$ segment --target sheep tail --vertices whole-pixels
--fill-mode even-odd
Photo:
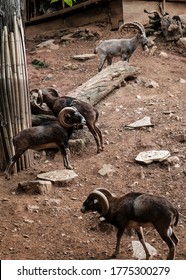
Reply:
[[[175,221],[174,226],[177,226],[179,219],[179,212],[177,210],[176,214],[175,219],[176,217]]]

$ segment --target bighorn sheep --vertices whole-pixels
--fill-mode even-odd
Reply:
[[[68,141],[72,133],[75,126],[81,124],[85,124],[86,122],[83,116],[78,112],[76,108],[70,107],[66,107],[59,112],[58,118],[59,122],[57,121],[51,121],[39,126],[29,128],[21,131],[14,137],[13,141],[15,148],[15,154],[10,160],[6,168],[5,173],[5,177],[8,179],[14,164],[21,156],[27,149],[41,150],[55,147],[59,149],[63,157],[64,165],[67,169],[73,169],[69,161],[68,156],[69,151],[68,148]]]
[[[97,153],[101,152],[104,148],[103,143],[103,139],[102,134],[100,130],[96,124],[97,120],[98,120],[99,114],[98,110],[88,103],[69,96],[55,97],[46,90],[38,90],[38,97],[40,104],[45,103],[46,103],[56,117],[58,115],[59,111],[67,106],[72,106],[76,108],[86,120],[86,124],[89,130],[93,136],[95,140],[97,147]]]
[[[126,228],[134,228],[143,247],[145,251],[146,255],[146,259],[150,259],[150,255],[147,248],[144,240],[143,231],[143,227],[147,227],[151,226],[155,228],[158,232],[163,240],[165,241],[169,248],[167,259],[175,259],[175,248],[178,242],[178,240],[172,228],[177,225],[179,218],[179,214],[177,210],[173,206],[166,198],[149,194],[134,192],[129,193],[119,198],[116,197],[111,193],[107,190],[103,189],[96,189],[89,193],[87,198],[82,205],[81,212],[84,213],[88,211],[97,211],[101,217],[104,217],[107,222],[113,225],[118,229],[117,236],[117,241],[115,250],[112,256],[114,258],[118,255],[119,251],[121,238]]]
[[[148,41],[146,37],[145,30],[142,24],[137,22],[128,22],[130,23],[125,23],[120,26],[119,31],[120,36],[122,36],[121,33],[122,29],[126,29],[131,28],[135,29],[139,31],[133,38],[129,39],[113,39],[101,41],[95,49],[93,53],[97,53],[100,59],[100,63],[99,64],[98,69],[99,73],[101,71],[106,60],[108,65],[111,65],[113,57],[115,57],[120,56],[125,62],[125,60],[129,61],[129,59],[138,46],[140,44],[141,44],[143,49],[147,49],[147,43]]]

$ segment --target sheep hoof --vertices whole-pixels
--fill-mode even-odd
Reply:
[[[67,168],[66,169],[72,170],[74,168],[70,165],[65,167]]]
[[[103,148],[98,148],[97,151],[97,153],[99,153],[103,151]]]
[[[10,175],[6,172],[4,172],[5,176],[5,179],[10,180]]]
[[[114,252],[111,256],[111,258],[116,258],[117,256],[118,255]]]

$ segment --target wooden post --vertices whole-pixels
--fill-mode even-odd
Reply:
[[[122,12],[123,24],[124,22],[124,1],[126,0],[122,0]]]
[[[165,12],[165,4],[166,0],[162,0],[162,7]]]

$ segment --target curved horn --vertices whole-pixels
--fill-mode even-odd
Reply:
[[[96,188],[96,191],[100,191],[101,192],[105,195],[107,196],[105,197],[112,197],[112,198],[117,196],[115,194],[110,192],[110,191],[105,188]]]
[[[42,90],[39,89],[38,92],[38,97],[39,105],[41,106],[43,103],[43,97]]]
[[[151,14],[158,15],[160,19],[162,17],[160,13],[161,12],[159,12],[155,10],[150,11],[150,12],[145,9],[144,8],[144,13]]]
[[[97,190],[96,188],[95,190],[90,193],[88,197],[88,199],[97,199],[101,205],[102,210],[100,216],[104,217],[105,216],[107,215],[109,208],[109,203],[107,197],[102,192]]]
[[[30,92],[31,97],[33,94],[34,96],[35,97],[30,99],[34,100],[35,101],[33,102],[39,106],[40,106],[43,104],[43,100],[42,91],[40,89],[34,88],[36,89],[32,89]]]
[[[62,126],[63,125],[65,127],[69,128],[74,126],[74,124],[69,124],[65,122],[65,115],[68,113],[73,113],[77,112],[77,109],[74,107],[67,107],[63,108],[59,113],[58,116],[58,120]]]
[[[120,36],[121,37],[122,37],[121,30],[127,28],[133,28],[137,30],[142,34],[143,33],[145,33],[145,30],[142,24],[138,22],[127,22],[129,23],[125,23],[120,26],[118,31]]]
[[[59,96],[59,94],[57,90],[55,88],[51,87],[47,87],[46,89],[52,96],[57,97]]]

